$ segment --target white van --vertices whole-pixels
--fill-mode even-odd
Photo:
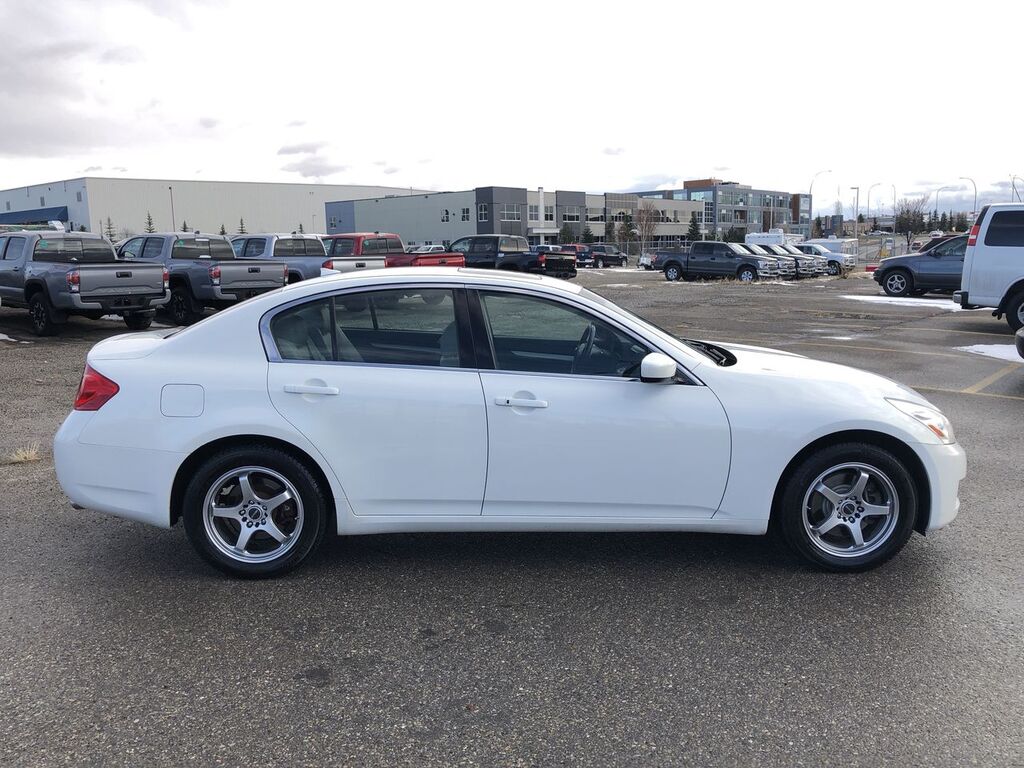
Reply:
[[[953,300],[965,308],[980,307],[994,307],[993,315],[998,318],[1005,315],[1010,328],[1015,331],[1024,326],[1024,203],[1002,203],[984,206],[970,231],[964,261],[960,290],[954,293]]]
[[[776,245],[783,246],[796,244],[804,240],[802,235],[785,233],[781,228],[773,228],[766,232],[756,232],[745,234],[745,244],[753,244],[761,246],[768,245]]]

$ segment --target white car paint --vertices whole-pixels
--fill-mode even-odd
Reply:
[[[899,440],[915,454],[927,473],[931,503],[927,529],[942,528],[955,517],[966,460],[959,444],[944,444],[922,424],[885,400],[895,398],[935,408],[913,390],[873,374],[780,351],[722,343],[738,360],[724,368],[691,347],[577,285],[553,279],[488,271],[420,267],[335,276],[300,282],[241,303],[185,329],[122,335],[100,342],[88,354],[88,365],[118,384],[121,390],[97,411],[72,411],[54,438],[54,459],[59,480],[72,503],[162,527],[172,525],[171,490],[178,469],[189,455],[213,441],[232,436],[272,437],[293,445],[314,460],[329,482],[342,535],[396,531],[635,530],[687,530],[761,534],[766,531],[775,492],[789,462],[811,442],[843,430],[871,430]],[[598,316],[674,360],[695,386],[644,383],[637,379],[342,363],[270,362],[260,331],[261,318],[283,304],[351,289],[457,287],[520,291],[561,301]],[[580,456],[591,450],[607,456],[613,446],[624,458],[620,466],[599,460],[592,472],[581,469]],[[325,388],[336,398],[286,390],[306,386]]]
[[[965,253],[960,292],[954,294],[954,300],[959,302],[961,295],[966,295],[966,303],[979,307],[990,307],[1000,309],[1004,312],[1021,311],[1021,306],[1007,307],[1007,302],[1024,288],[1024,247],[993,244],[989,234],[995,216],[1021,215],[1024,211],[1024,205],[1017,203],[1000,203],[985,206],[979,218],[980,222],[972,227]]]

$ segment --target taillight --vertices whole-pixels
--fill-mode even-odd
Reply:
[[[329,259],[324,261],[322,265],[322,269],[332,270],[334,269],[333,260]]]
[[[547,254],[542,253],[538,254],[538,261],[541,265],[545,265],[546,263],[546,255]]]
[[[979,234],[980,226],[979,224],[974,224],[971,229],[969,233],[968,246],[975,246],[978,234]]]
[[[74,403],[74,411],[96,411],[118,393],[119,387],[116,383],[94,370],[87,364],[84,371]]]
[[[69,292],[74,293],[80,293],[80,271],[77,269],[71,269],[66,274],[66,279]]]
[[[219,265],[210,266],[208,270],[211,281],[214,286],[219,286],[221,282],[221,269]]]
[[[395,267],[395,260],[393,256],[385,256],[385,268],[390,268]],[[413,261],[413,265],[415,265],[416,260],[414,257]]]
[[[164,267],[162,277],[164,291],[169,288],[169,270]]]

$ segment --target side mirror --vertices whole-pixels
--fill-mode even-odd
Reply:
[[[653,352],[644,357],[641,362],[641,381],[648,383],[661,383],[674,379],[677,371],[677,363],[671,358],[661,353]]]

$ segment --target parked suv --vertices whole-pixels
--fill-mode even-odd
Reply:
[[[891,296],[922,295],[931,291],[953,292],[960,287],[968,238],[963,235],[944,239],[927,250],[882,259],[873,275],[874,280],[881,286],[886,294]]]
[[[621,267],[626,266],[628,259],[627,255],[618,249],[616,246],[608,244],[595,244],[590,246],[592,258],[596,266],[599,268],[606,266],[616,265]]]
[[[30,311],[33,332],[40,336],[54,335],[70,314],[97,319],[108,314],[120,314],[129,330],[144,330],[151,324],[155,308],[168,302],[168,273],[161,265],[131,265],[118,260],[110,242],[96,234],[44,231],[17,231],[0,234],[0,303],[6,306],[25,307]]]
[[[175,233],[150,233],[123,241],[118,245],[118,253],[123,258],[138,263],[155,262],[164,266],[169,272],[170,299],[165,308],[176,325],[189,325],[201,319],[204,308],[222,309],[238,302],[284,286],[288,272],[288,264],[267,260],[251,260],[235,259],[231,244],[225,236],[187,232]]]
[[[288,265],[288,284],[320,276],[323,263],[326,259],[326,252],[323,244],[317,236],[297,233],[287,234],[252,234],[238,235],[231,238],[231,245],[237,259],[280,259]]]
[[[954,293],[954,301],[965,307],[994,307],[993,316],[1005,317],[1013,332],[1024,326],[1024,203],[1000,203],[983,207],[968,236],[960,289]]]
[[[520,236],[487,234],[467,237],[455,241],[449,250],[464,257],[466,267],[490,269],[500,269],[541,274],[567,279],[576,277],[577,273],[575,256],[570,253],[539,253],[531,250],[525,237]]]

